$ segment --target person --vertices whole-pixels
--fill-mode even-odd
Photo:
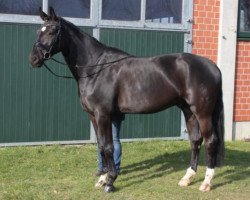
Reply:
[[[112,120],[112,133],[114,149],[114,153],[113,155],[116,169],[118,174],[120,173],[120,169],[122,153],[122,149],[120,139],[120,132],[122,120],[124,120],[124,116],[122,116],[122,117]],[[93,175],[98,176],[99,176],[105,173],[103,170],[102,158],[101,157],[100,149],[98,147],[98,171]]]

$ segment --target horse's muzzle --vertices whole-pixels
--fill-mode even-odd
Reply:
[[[43,55],[41,51],[35,46],[34,46],[30,54],[29,55],[29,63],[34,67],[41,67],[43,65],[44,61]]]

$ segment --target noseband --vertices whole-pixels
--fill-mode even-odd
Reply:
[[[50,59],[52,55],[52,52],[54,48],[57,41],[59,42],[59,46],[60,45],[61,37],[61,22],[60,20],[58,25],[50,24],[48,24],[44,27],[50,26],[54,26],[58,27],[58,29],[57,33],[52,42],[50,46],[48,47],[40,42],[39,40],[36,41],[34,45],[37,47],[41,48],[41,49],[45,51],[42,51],[43,55],[43,58],[46,60]]]

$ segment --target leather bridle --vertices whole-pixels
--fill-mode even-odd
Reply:
[[[58,41],[58,45],[60,46],[61,36],[61,27],[60,20],[58,24],[59,25],[52,24],[48,24],[43,27],[52,26],[56,26],[58,30],[57,29],[57,33],[55,37],[54,37],[52,42],[50,46],[48,47],[40,42],[39,40],[36,41],[34,45],[37,47],[41,48],[42,49],[43,57],[46,60],[50,59],[51,57],[56,44]]]

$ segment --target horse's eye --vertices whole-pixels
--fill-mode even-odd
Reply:
[[[55,31],[51,30],[53,31],[49,31],[48,34],[50,35],[54,35]]]

